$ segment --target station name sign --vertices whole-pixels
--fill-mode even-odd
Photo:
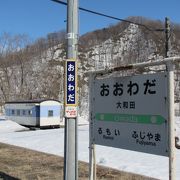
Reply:
[[[120,148],[159,155],[168,156],[169,149],[168,146],[168,112],[167,91],[167,72],[162,73],[150,74],[121,77],[96,78],[93,83],[92,94],[92,108],[93,138],[95,144]]]
[[[67,59],[65,65],[65,117],[72,118],[77,117],[77,84],[77,61],[73,59]]]

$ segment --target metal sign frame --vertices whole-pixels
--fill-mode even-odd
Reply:
[[[89,116],[90,122],[89,126],[90,130],[89,135],[90,140],[89,145],[89,164],[90,162],[89,171],[90,174],[89,179],[92,180],[96,176],[95,172],[96,164],[95,150],[95,146],[93,138],[93,133],[94,129],[92,121],[93,117],[92,112],[93,107],[92,104],[92,99],[91,94],[93,94],[93,89],[92,91],[93,84],[93,80],[98,76],[102,76],[106,74],[110,74],[114,72],[128,70],[154,66],[165,65],[166,67],[168,82],[168,95],[167,99],[168,103],[168,121],[169,127],[168,131],[169,135],[169,142],[168,140],[169,148],[169,179],[171,180],[175,179],[176,175],[176,163],[175,142],[175,137],[174,106],[174,62],[179,63],[180,61],[180,57],[168,57],[170,58],[158,59],[155,61],[151,61],[134,64],[131,64],[117,67],[108,69],[106,70],[101,70],[93,72],[89,72],[90,76],[90,94],[89,99],[90,97],[90,102],[89,111],[90,109]]]

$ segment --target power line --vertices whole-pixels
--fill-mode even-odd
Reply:
[[[98,12],[97,12],[87,9],[80,7],[79,6],[79,10],[91,13],[92,14],[94,14],[108,18],[120,21],[128,23],[133,24],[144,27],[146,29],[153,32],[153,31],[162,32],[165,30],[163,29],[152,29],[145,25],[140,23],[138,23],[128,20],[123,19],[108,15]],[[60,4],[68,6],[67,5],[67,3],[59,0],[50,0]]]
[[[79,6],[79,10],[84,11],[89,13],[94,14],[108,18],[113,19],[119,21],[125,22],[130,24],[134,24],[142,27],[148,30],[149,31],[161,41],[163,42],[163,39],[156,34],[155,32],[165,32],[165,28],[163,28],[153,29],[143,24],[135,22],[128,20],[123,19],[108,15],[98,12],[97,12],[87,9],[80,7]],[[51,1],[67,6],[67,3],[59,0],[51,0]]]

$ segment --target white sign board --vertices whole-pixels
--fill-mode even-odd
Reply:
[[[77,116],[77,107],[75,106],[66,106],[65,109],[65,117],[72,118],[78,117]]]
[[[150,74],[124,77],[112,77],[100,79],[94,79],[93,86],[91,93],[92,120],[93,124],[92,132],[94,141],[93,143],[101,145],[114,147],[160,155],[168,156],[168,125],[167,121],[168,117],[167,86],[167,73],[158,73],[154,74]]]

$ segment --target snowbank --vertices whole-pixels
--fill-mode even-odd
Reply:
[[[10,120],[5,120],[0,118],[0,135],[2,133],[6,133],[20,131],[28,130],[28,128],[26,128]]]

